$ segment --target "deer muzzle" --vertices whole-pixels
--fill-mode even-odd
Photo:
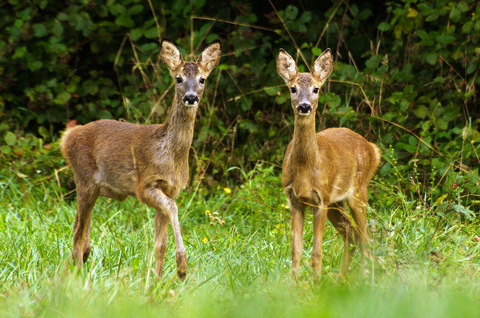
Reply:
[[[299,104],[296,108],[300,115],[305,116],[307,116],[311,113],[312,109],[311,105],[306,103],[301,103],[303,104]]]
[[[195,94],[187,94],[183,99],[184,104],[188,107],[195,107],[198,105],[199,99],[197,95]]]

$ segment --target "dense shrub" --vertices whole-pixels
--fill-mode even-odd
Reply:
[[[46,0],[19,1],[11,0],[0,7],[0,106],[1,169],[4,176],[18,172],[30,177],[51,174],[63,164],[57,149],[50,150],[45,146],[55,141],[68,121],[74,119],[80,124],[102,118],[113,118],[142,123],[164,122],[172,97],[172,81],[165,67],[158,62],[159,39],[166,36],[178,43],[190,59],[205,44],[217,39],[222,41],[224,53],[221,63],[210,78],[197,122],[192,155],[192,180],[202,180],[212,186],[233,165],[249,170],[259,159],[280,165],[286,145],[292,136],[292,116],[289,104],[289,94],[276,72],[274,59],[281,46],[298,58],[301,70],[306,71],[318,54],[328,46],[335,52],[336,68],[324,90],[319,115],[319,129],[335,126],[350,127],[380,145],[384,151],[384,163],[378,174],[382,182],[397,186],[410,198],[438,208],[439,215],[454,211],[465,217],[478,210],[478,170],[480,148],[479,117],[478,113],[480,6],[476,1],[410,0],[371,3],[348,1],[277,3],[245,1],[215,2],[178,0],[169,5],[165,2],[128,0],[102,2],[86,1],[55,2]],[[238,176],[234,170],[227,175],[233,184]]]

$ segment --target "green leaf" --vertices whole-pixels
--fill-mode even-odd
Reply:
[[[158,37],[158,32],[156,27],[153,27],[146,30],[145,30],[144,34],[147,39],[154,39]]]
[[[55,99],[53,101],[54,103],[59,104],[66,104],[70,98],[71,96],[69,92],[64,91],[64,92],[59,93]]]
[[[41,68],[42,68],[43,64],[41,61],[37,60],[35,60],[35,61],[27,63],[27,67],[33,72]]]
[[[445,34],[443,34],[436,37],[436,39],[437,43],[442,44],[444,45],[453,43],[455,41],[455,37],[451,35]]]
[[[15,48],[14,55],[13,53],[12,59],[19,59],[24,57],[27,52],[27,48],[22,46],[20,47]]]
[[[129,17],[124,15],[117,17],[115,21],[115,24],[121,26],[128,28],[132,28],[135,24],[133,20]]]
[[[45,138],[47,138],[49,134],[47,129],[45,127],[41,126],[42,127],[39,127],[38,131],[41,136]]]
[[[381,31],[385,32],[386,31],[390,30],[392,27],[389,23],[383,22],[379,24],[377,28]]]
[[[285,94],[281,94],[281,95],[276,97],[275,102],[278,104],[284,104],[287,100],[288,99],[286,95]]]
[[[340,105],[341,101],[340,96],[337,95],[337,94],[330,92],[326,92],[325,95],[326,101],[329,107],[332,108],[336,108]]]
[[[17,138],[12,132],[8,131],[6,132],[4,139],[5,141],[8,146],[14,146],[16,144]]]
[[[322,52],[323,51],[319,48],[317,47],[315,47],[311,49],[312,54],[315,56],[319,56]]]
[[[417,31],[417,35],[423,40],[427,40],[429,38],[428,34],[425,30],[421,29]]]
[[[460,20],[461,16],[461,12],[458,7],[456,7],[451,10],[449,17],[453,22],[458,22]]]
[[[5,153],[3,154],[11,155],[13,153],[12,148],[11,148],[8,146],[5,145],[0,147],[0,152]]]
[[[59,37],[63,34],[64,28],[63,30],[63,25],[57,20],[56,19],[53,23],[52,28],[52,32],[55,36]]]
[[[68,21],[70,19],[69,15],[63,12],[60,12],[57,17],[58,20],[63,21]]]
[[[474,25],[473,21],[469,21],[465,23],[462,27],[462,33],[467,34],[471,32],[474,26]]]
[[[426,62],[434,66],[438,59],[438,55],[436,53],[432,52],[424,55],[425,57]]]
[[[137,41],[141,36],[142,38],[143,33],[143,29],[139,28],[135,29],[134,29],[130,31],[130,35],[133,41]]]
[[[48,31],[46,27],[42,24],[34,24],[32,27],[34,32],[34,36],[37,37],[43,37],[47,35],[48,35]]]
[[[472,62],[467,68],[467,74],[471,74],[477,70],[478,64],[476,62]]]
[[[128,10],[128,11],[130,15],[134,15],[138,14],[142,12],[144,7],[143,6],[143,5],[138,4],[133,6]]]
[[[112,4],[114,5],[110,5],[109,8],[110,13],[115,16],[119,16],[125,13],[126,12],[126,8],[123,5],[119,4]]]
[[[305,24],[305,23],[309,23],[311,20],[311,12],[307,11],[303,12],[300,18],[300,21]],[[253,22],[256,22],[256,17],[255,15],[255,21]]]
[[[467,12],[469,10],[469,6],[466,2],[462,1],[461,0],[458,4],[457,8],[463,13]]]
[[[158,43],[149,43],[145,44],[139,47],[143,50],[149,52],[147,51],[151,51],[158,50]]]
[[[408,111],[410,106],[410,102],[408,100],[404,99],[402,99],[400,103],[399,108],[401,111],[402,112],[406,112]]]
[[[414,110],[414,114],[419,118],[421,119],[425,119],[429,113],[429,112],[428,108],[423,105],[421,105]]]
[[[478,171],[469,171],[466,176],[471,183],[476,184],[480,181],[480,176],[478,175]]]
[[[393,104],[399,103],[402,99],[403,97],[403,93],[401,92],[393,92],[391,96],[387,99]]]
[[[98,83],[92,80],[86,80],[88,81],[84,81],[82,87],[85,89],[87,93],[91,95],[95,95],[98,91]]]
[[[267,95],[272,96],[276,96],[278,92],[278,88],[273,88],[269,87],[271,88],[266,88],[265,91]]]
[[[371,16],[372,16],[372,12],[369,8],[363,10],[359,13],[358,18],[361,20],[365,20]]]
[[[40,0],[42,1],[38,1],[37,3],[40,8],[40,9],[44,10],[46,7],[48,3],[48,0]]]
[[[377,68],[380,64],[382,61],[382,57],[378,54],[369,58],[365,63],[366,67],[372,69],[377,69]]]
[[[446,121],[448,122],[453,121],[457,118],[461,110],[460,106],[454,105],[456,104],[450,104],[445,108],[443,117],[442,118]]]
[[[250,120],[244,119],[240,121],[239,127],[242,129],[247,130],[251,133],[255,133],[258,129],[257,125],[252,121]]]
[[[436,207],[438,206],[445,201],[445,200],[448,196],[448,194],[445,194],[443,195],[438,198],[437,199],[433,205],[432,206],[432,207]]]
[[[398,147],[405,150],[406,151],[411,153],[415,153],[417,149],[417,144],[413,145],[400,142],[398,144],[397,142],[397,147]]]
[[[444,130],[448,129],[448,122],[443,119],[440,118],[435,121],[435,127],[439,129],[440,130]]]
[[[290,20],[295,20],[298,14],[298,8],[292,5],[288,5],[286,9],[285,10],[285,14],[284,12],[285,19]]]

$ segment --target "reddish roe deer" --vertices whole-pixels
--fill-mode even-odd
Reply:
[[[284,50],[280,49],[276,62],[278,72],[285,81],[291,92],[291,101],[294,112],[294,132],[293,139],[288,146],[284,159],[282,183],[290,205],[292,232],[292,275],[297,280],[303,248],[304,215],[306,207],[310,207],[314,216],[314,240],[311,258],[316,278],[320,279],[322,260],[322,245],[327,216],[344,240],[344,253],[341,264],[340,274],[343,278],[347,273],[356,245],[360,245],[364,265],[369,254],[365,244],[369,241],[366,224],[367,186],[380,162],[380,151],[376,145],[367,141],[363,137],[347,128],[330,128],[316,134],[315,127],[315,116],[318,104],[319,90],[333,70],[333,58],[329,49],[325,50],[316,60],[311,73],[299,73],[295,60]],[[356,227],[344,210],[344,201],[346,201],[356,225]]]
[[[178,217],[178,210],[174,200],[181,190],[185,188],[189,177],[188,159],[194,131],[194,124],[198,106],[205,88],[205,81],[214,67],[219,63],[221,56],[221,45],[217,40],[206,47],[202,52],[197,62],[185,62],[178,48],[170,41],[162,40],[160,55],[162,62],[169,68],[171,76],[176,80],[174,100],[166,123],[154,125],[140,125],[111,120],[98,120],[83,126],[75,126],[64,133],[61,143],[61,150],[74,171],[77,193],[77,212],[73,232],[73,259],[80,268],[88,258],[91,250],[90,239],[90,227],[92,210],[98,197],[103,196],[122,201],[129,196],[135,196],[142,202],[155,209],[155,237],[156,273],[161,279],[167,240],[168,225],[171,221],[175,239],[177,270],[178,277],[183,280],[186,276],[187,258]]]

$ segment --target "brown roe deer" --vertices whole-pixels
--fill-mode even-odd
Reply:
[[[294,112],[294,132],[293,139],[288,146],[284,159],[282,183],[290,205],[292,232],[292,275],[297,280],[303,248],[304,215],[306,207],[310,207],[314,216],[314,239],[311,257],[316,279],[321,278],[322,246],[327,217],[340,234],[344,242],[344,252],[339,273],[343,278],[347,273],[356,245],[360,245],[364,265],[369,254],[366,245],[369,240],[366,223],[367,187],[380,162],[380,152],[377,146],[351,130],[346,128],[332,128],[316,133],[315,128],[315,116],[318,104],[319,90],[333,70],[333,59],[329,48],[316,59],[311,73],[299,73],[295,60],[284,50],[280,49],[276,62],[278,72],[285,81],[291,92],[291,101]],[[356,227],[344,210],[344,201],[348,203]]]
[[[178,209],[174,200],[182,189],[186,187],[189,176],[188,158],[194,131],[194,124],[198,106],[203,94],[206,80],[213,68],[219,63],[221,56],[221,45],[217,40],[203,50],[197,62],[185,62],[178,48],[170,41],[164,39],[161,43],[160,59],[168,68],[176,83],[174,101],[166,123],[154,125],[140,125],[111,120],[98,120],[83,126],[75,126],[64,133],[61,143],[61,150],[74,171],[77,193],[77,212],[73,232],[73,259],[80,268],[88,258],[91,250],[90,239],[91,215],[95,202],[100,195],[122,201],[129,196],[135,196],[142,202],[155,209],[155,236],[156,274],[161,278],[166,248],[168,225],[171,221],[175,239],[177,270],[178,277],[183,280],[186,276],[187,258],[178,217]]]

